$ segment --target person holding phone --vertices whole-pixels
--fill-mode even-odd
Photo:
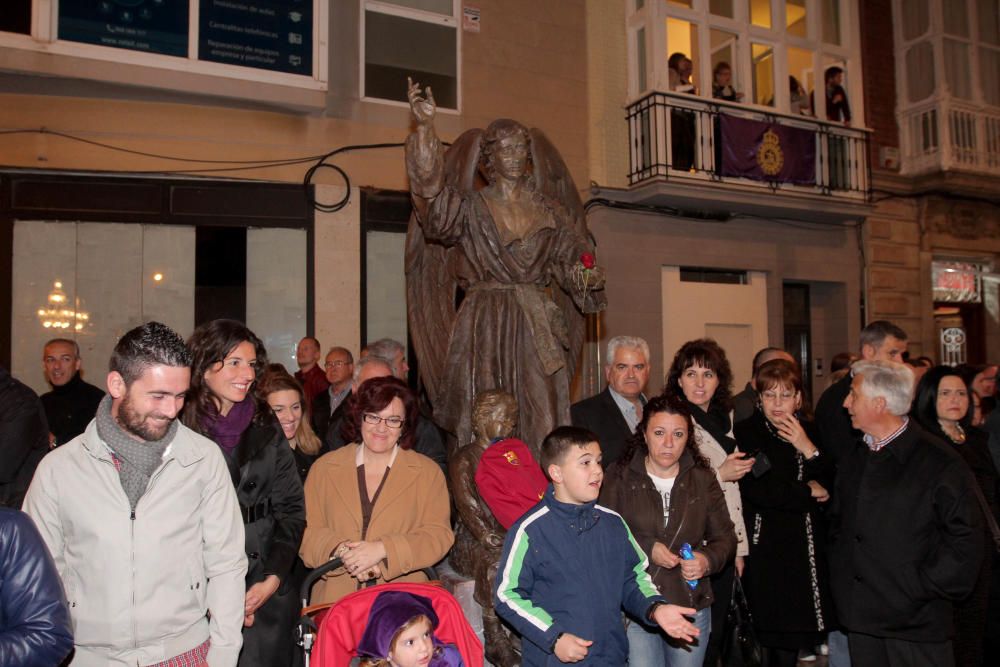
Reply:
[[[827,569],[824,518],[821,511],[830,498],[833,471],[829,457],[824,457],[816,445],[811,421],[805,420],[801,377],[796,364],[783,359],[776,359],[760,365],[754,378],[759,397],[758,408],[752,416],[736,425],[735,436],[741,448],[754,453],[757,462],[751,472],[740,480],[745,522],[749,533],[749,552],[743,574],[744,588],[761,644],[768,648],[767,667],[795,667],[800,650],[812,651],[835,624]]]
[[[736,558],[720,570],[713,572],[711,579],[714,601],[712,607],[712,630],[704,665],[715,665],[719,657],[726,615],[733,593],[734,577],[737,571],[742,572],[743,558],[748,552],[747,538],[738,483],[751,469],[756,461],[740,450],[732,436],[732,413],[731,408],[732,372],[724,350],[715,340],[705,338],[686,342],[675,355],[665,382],[664,394],[672,394],[685,402],[694,420],[694,435],[702,455],[708,459],[721,487],[737,538]]]

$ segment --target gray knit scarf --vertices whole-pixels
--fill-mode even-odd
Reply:
[[[146,490],[151,476],[160,464],[166,449],[172,441],[178,429],[178,422],[174,419],[163,439],[156,441],[138,441],[126,433],[111,414],[111,395],[106,395],[99,406],[96,415],[96,424],[99,437],[112,451],[119,462],[119,475],[122,486],[129,500],[131,508],[134,512],[139,499]]]

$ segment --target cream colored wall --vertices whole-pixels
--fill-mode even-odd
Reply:
[[[67,94],[81,89],[79,82],[39,79],[20,86],[21,93],[0,92],[0,130],[45,128],[146,153],[164,154],[192,159],[271,160],[323,153],[345,145],[404,141],[410,127],[409,111],[405,107],[359,101],[357,16],[359,3],[331,3],[331,11],[343,14],[336,26],[331,19],[331,43],[344,45],[331,56],[331,87],[325,114],[263,109],[249,100],[243,109],[236,102],[184,96],[145,90],[114,89],[114,94],[97,97],[109,88],[94,84],[92,98]],[[484,127],[496,117],[511,117],[543,130],[561,152],[579,188],[588,185],[587,1],[479,0],[481,33],[462,32],[462,114],[439,112],[437,126],[442,139],[451,140],[467,128]],[[353,187],[350,206],[337,214],[316,213],[315,314],[316,334],[324,344],[332,340],[358,351],[360,324],[360,263],[358,187],[405,190],[407,184],[401,147],[343,154],[334,161],[348,172]],[[46,134],[0,134],[0,163],[7,167],[60,170],[138,172],[190,169],[191,165],[112,151]],[[214,177],[300,182],[309,164],[256,170],[214,173]],[[337,201],[343,183],[329,170],[321,170],[316,178],[321,202]]]
[[[331,92],[326,114],[256,110],[254,100],[248,100],[245,109],[206,98],[204,103],[157,101],[76,97],[58,94],[70,86],[52,80],[52,95],[0,93],[0,129],[50,129],[145,152],[199,159],[264,160],[318,154],[349,144],[403,142],[409,130],[408,108],[358,100],[357,26],[340,51],[330,54],[337,71],[331,74]],[[481,33],[462,32],[462,115],[439,113],[438,131],[447,141],[469,127],[483,127],[495,117],[510,117],[543,129],[562,153],[578,185],[587,185],[586,42],[584,0],[563,0],[557,3],[516,0],[483,0],[476,3],[482,10]],[[4,166],[50,169],[137,171],[190,168],[178,163],[112,152],[48,135],[23,134],[2,136],[0,152]],[[401,148],[339,155],[336,163],[347,170],[354,185],[406,189]],[[300,182],[308,165],[220,174],[227,177]],[[319,181],[339,184],[333,175],[323,173]]]
[[[627,3],[602,0],[588,0],[586,10],[587,20],[586,31],[589,48],[587,54],[588,96],[587,105],[592,131],[589,136],[589,162],[590,180],[608,187],[627,187],[628,159],[628,135],[625,114],[628,69],[625,12]]]
[[[736,220],[720,224],[595,208],[587,219],[598,243],[597,257],[607,269],[608,308],[603,319],[602,341],[617,335],[639,335],[651,345],[651,391],[659,391],[670,353],[662,351],[666,325],[690,316],[688,312],[664,312],[661,296],[662,266],[690,266],[767,272],[767,339],[771,345],[783,346],[783,281],[819,283],[826,300],[814,303],[825,310],[813,320],[813,328],[823,324],[822,349],[814,349],[814,356],[823,356],[828,365],[830,354],[855,347],[860,324],[861,263],[855,230],[845,227],[805,229],[763,220]]]
[[[678,266],[663,266],[661,270],[661,287],[663,332],[663,356],[666,363],[685,342],[698,338],[709,337],[715,339],[725,350],[733,375],[733,387],[739,390],[750,380],[750,370],[755,352],[768,344],[767,273],[751,271],[746,285],[682,282]]]
[[[314,253],[315,266],[314,277],[314,334],[325,350],[334,345],[349,348],[356,356],[360,347],[361,270],[360,221],[359,208],[360,192],[354,187],[348,206],[335,213],[317,212],[315,220]],[[316,189],[319,201],[331,202],[340,200],[346,190],[337,186],[322,186]]]

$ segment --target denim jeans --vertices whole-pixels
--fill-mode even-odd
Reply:
[[[647,629],[643,624],[628,619],[627,635],[629,646],[629,667],[702,667],[711,629],[711,606],[697,612],[694,618],[694,625],[702,632],[694,644],[688,644],[670,639],[659,629]]]
[[[829,656],[828,663],[830,667],[851,667],[851,663],[850,652],[847,637],[842,631],[833,631],[828,634],[827,643],[829,650]]]

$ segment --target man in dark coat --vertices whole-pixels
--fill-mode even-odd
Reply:
[[[83,432],[88,424],[94,417],[105,391],[84,381],[80,375],[81,361],[79,345],[73,340],[58,338],[46,342],[43,353],[43,364],[46,378],[53,390],[40,396],[56,446],[64,444]]]
[[[832,586],[840,620],[847,631],[852,663],[855,667],[948,667],[955,664],[952,646],[954,603],[971,593],[984,553],[983,519],[972,489],[975,483],[962,459],[942,442],[906,418],[913,390],[913,372],[903,364],[881,361],[861,361],[854,364],[852,384],[845,403],[855,427],[864,433],[865,446],[848,451],[842,458],[836,487],[831,552]]]
[[[42,405],[34,391],[10,375],[6,368],[0,366],[0,507],[19,508],[39,462],[49,449],[49,431]]]
[[[598,436],[602,451],[602,465],[606,468],[619,458],[640,420],[646,399],[643,393],[649,378],[649,346],[643,338],[625,336],[617,336],[608,341],[605,371],[607,386],[601,393],[572,405],[570,411],[572,425],[594,432]]]
[[[851,419],[844,406],[844,402],[850,391],[852,377],[850,372],[826,389],[818,401],[815,411],[815,424],[819,439],[818,445],[823,453],[836,466],[843,457],[861,444],[861,432],[852,426]],[[879,319],[865,326],[860,333],[860,350],[862,359],[900,362],[907,345],[907,335],[902,329],[890,322]],[[848,643],[842,631],[831,631],[828,637],[830,667],[851,667]]]
[[[327,353],[324,366],[326,379],[330,386],[325,390],[316,395],[311,406],[311,419],[314,432],[322,438],[329,426],[332,416],[339,408],[345,399],[350,395],[354,370],[354,360],[350,351],[342,347],[333,347]]]
[[[815,424],[821,440],[821,450],[836,463],[847,453],[861,442],[861,432],[852,426],[850,417],[844,407],[844,402],[849,393],[852,380],[851,373],[847,375],[826,389],[818,401],[815,412]],[[868,361],[875,360],[900,362],[907,347],[907,335],[902,329],[890,322],[879,320],[871,323],[862,330],[860,336],[860,350],[862,359]]]

